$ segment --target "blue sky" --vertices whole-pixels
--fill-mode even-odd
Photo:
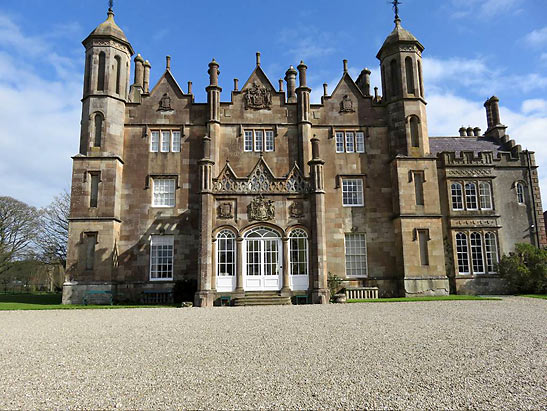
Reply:
[[[254,68],[256,51],[262,52],[262,66],[275,85],[288,68],[303,59],[308,66],[308,82],[313,89],[312,98],[318,103],[324,81],[333,90],[342,73],[342,59],[347,59],[354,80],[363,67],[371,68],[373,85],[380,85],[376,55],[385,37],[393,30],[393,11],[386,0],[348,0],[341,2],[322,0],[281,1],[270,2],[239,0],[231,1],[115,0],[116,21],[125,32],[134,49],[152,63],[151,84],[164,72],[166,55],[172,55],[172,71],[183,88],[192,80],[196,101],[204,101],[208,62],[214,57],[220,64],[223,100],[229,100],[234,76],[243,84]],[[502,122],[509,126],[508,132],[519,144],[536,152],[545,204],[547,209],[547,17],[545,0],[404,0],[400,10],[403,26],[414,34],[424,46],[424,76],[430,136],[457,135],[461,125],[486,128],[483,102],[495,93],[500,99]],[[70,187],[71,157],[78,150],[84,51],[81,41],[106,18],[107,0],[3,0],[0,5],[0,154],[0,195],[9,195],[36,206],[46,206],[57,193]]]

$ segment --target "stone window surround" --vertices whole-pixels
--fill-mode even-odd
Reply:
[[[366,174],[340,174],[336,176],[336,182],[335,189],[341,188],[342,194],[342,203],[343,207],[365,207],[365,190],[366,186],[365,182]],[[360,204],[351,205],[347,205],[343,203],[343,180],[356,180],[358,179],[362,181],[361,190],[361,200]]]
[[[181,152],[182,144],[182,131],[178,128],[151,128],[149,134],[150,132],[149,152],[154,153],[177,153]],[[162,150],[163,134],[164,132],[169,132],[169,150]],[[175,147],[175,141],[174,137],[175,133],[178,133],[178,141],[177,143],[178,147]],[[154,133],[158,133],[157,136],[157,141],[154,137]]]
[[[349,154],[362,154],[366,153],[366,144],[365,131],[358,128],[347,128],[342,129],[335,129],[334,132],[335,152],[338,154],[344,153]],[[361,144],[358,144],[358,134],[362,139],[362,148],[358,149]],[[352,151],[348,150],[348,141],[350,141],[353,148]],[[340,144],[342,147],[341,151],[339,148]],[[347,140],[349,136],[352,140]],[[343,139],[340,142],[340,136]]]
[[[155,174],[153,175],[149,175],[146,177],[145,190],[152,188],[151,193],[151,199],[150,203],[152,208],[172,208],[176,207],[176,191],[180,188],[178,175],[168,174]],[[159,180],[161,179],[174,180],[174,205],[155,205],[154,203],[153,194],[154,180]]]
[[[246,128],[244,127],[242,131],[243,139],[243,152],[275,152],[275,143],[276,131],[272,128],[262,127],[258,127]],[[252,147],[249,149],[247,145],[247,133],[251,133],[251,139],[250,143]],[[259,148],[257,137],[257,131],[262,133],[261,140],[261,144]]]
[[[450,211],[493,211],[495,207],[492,182],[488,179],[451,179],[447,181],[447,189],[449,194],[450,204]],[[465,187],[466,183],[474,183],[476,188],[476,196],[477,208],[468,208]],[[452,188],[452,184],[460,184],[462,194],[461,201],[464,208],[454,208],[453,201]],[[484,183],[489,184],[490,188],[490,207],[482,207],[482,204],[480,190],[480,185]]]
[[[515,194],[517,199],[517,204],[520,205],[526,205],[525,189],[527,186],[524,182],[519,180],[515,182],[513,186],[515,190]]]
[[[345,274],[346,278],[368,278],[368,263],[367,240],[367,236],[365,232],[355,232],[346,232],[344,235],[344,247],[345,269]],[[356,236],[363,236],[364,242],[364,246],[359,254],[350,254],[350,256],[364,256],[364,261],[361,261],[360,268],[362,270],[364,270],[364,274],[356,275],[348,274],[348,238]]]
[[[149,243],[150,248],[149,259],[149,280],[154,282],[159,281],[173,281],[174,265],[174,235],[151,235]],[[167,263],[168,269],[167,271],[161,271],[169,275],[165,277],[153,277],[153,269],[154,265],[153,260],[154,247],[164,247],[170,247],[170,256],[165,257],[170,259],[170,263],[171,264]],[[154,241],[155,237],[157,240],[159,245],[154,245]],[[155,266],[160,266],[159,261]],[[155,257],[159,259],[159,256]],[[155,272],[158,273],[157,269]]]
[[[494,270],[489,270],[488,255],[493,255],[494,257],[492,267],[499,262],[499,254],[500,256],[499,245],[498,230],[486,229],[479,230],[475,229],[460,229],[456,230],[453,230],[453,235],[454,247],[453,247],[455,267],[455,273],[457,278],[471,277],[480,276],[478,277],[491,276],[497,276],[497,272]],[[477,233],[480,235],[481,243],[481,255],[484,272],[475,272],[473,266],[471,244],[471,233]],[[460,273],[459,271],[456,238],[457,234],[464,234],[467,242],[467,263],[470,271]],[[493,235],[493,237],[495,244],[494,252],[490,251],[488,252],[486,248],[486,241],[487,235]]]

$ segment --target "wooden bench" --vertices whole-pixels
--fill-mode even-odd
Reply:
[[[378,287],[347,287],[345,290],[346,297],[349,301],[349,299],[378,299]]]
[[[83,301],[83,305],[88,305],[88,298],[91,296],[96,295],[100,295],[109,297],[110,303],[110,305],[113,305],[113,300],[112,291],[108,290],[89,290],[84,293]]]
[[[304,305],[309,303],[307,295],[296,295],[292,297],[294,298],[293,299],[292,303],[295,305]]]

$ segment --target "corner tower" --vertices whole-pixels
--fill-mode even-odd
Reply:
[[[400,17],[396,15],[394,29],[386,39],[377,55],[381,65],[381,73],[384,101],[387,105],[388,111],[392,153],[396,155],[407,155],[419,157],[429,154],[429,144],[427,130],[426,102],[424,96],[424,91],[422,71],[422,54],[424,47],[411,33],[402,27]]]

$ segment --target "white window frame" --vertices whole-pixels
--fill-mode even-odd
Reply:
[[[161,132],[158,130],[153,130],[152,132],[151,130],[150,148],[150,152],[159,152],[160,140],[160,136]]]
[[[497,238],[496,233],[492,232],[486,232],[484,235],[484,247],[485,253],[484,251],[485,261],[485,271],[490,274],[495,273],[495,264],[499,263],[498,259]]]
[[[483,235],[479,232],[471,232],[469,236],[470,243],[471,257],[471,267],[473,274],[485,274],[486,270],[484,258],[483,245]],[[480,269],[480,265],[482,265],[482,270]]]
[[[167,177],[157,177],[152,179],[152,207],[165,208],[174,208],[176,204],[176,179]],[[158,191],[166,187],[166,184],[172,185],[172,198],[171,202],[171,196],[165,201],[161,200],[161,196],[170,195],[171,192],[163,191]],[[159,183],[161,180],[161,184]]]
[[[525,204],[525,195],[524,184],[521,182],[517,182],[515,186],[516,190],[517,199],[517,203],[523,205]]]
[[[275,135],[274,130],[270,129],[262,128],[256,129],[248,129],[244,130],[243,135],[244,136],[243,143],[243,152],[275,152]]]
[[[307,234],[304,230],[300,229],[295,229],[290,232],[289,237],[289,257],[290,275],[297,276],[305,276],[309,274],[308,251],[308,238]],[[299,272],[295,273],[294,266],[300,268],[304,267],[304,273]],[[300,248],[299,240],[303,240],[304,247]],[[295,250],[297,253],[297,261],[293,260]],[[294,247],[294,240],[297,244],[297,248]],[[301,260],[302,255],[305,257]]]
[[[262,130],[254,130],[254,143],[255,143],[254,147],[254,151],[257,152],[263,152],[264,150],[264,131]]]
[[[152,235],[150,241],[150,254],[149,277],[150,281],[173,281],[174,253],[174,236],[170,235]],[[168,275],[163,276],[164,272]],[[160,260],[165,259],[165,262]]]
[[[244,133],[244,152],[252,152],[254,147],[253,140],[253,130],[245,130]]]
[[[171,146],[170,142],[171,138],[171,134],[170,130],[161,130],[160,133],[160,152],[169,152]]]
[[[354,153],[355,151],[355,142],[354,137],[355,133],[351,131],[347,131],[345,134],[346,152],[349,153]]]
[[[335,142],[335,153],[346,153],[350,154],[355,153],[360,153],[358,154],[366,153],[366,145],[365,132],[358,130],[348,130],[338,130],[334,132]]]
[[[273,130],[265,130],[264,133],[264,151],[267,152],[273,152],[275,147],[274,144],[274,134]]]
[[[363,178],[342,178],[342,205],[345,207],[360,207],[364,206]],[[356,193],[357,203],[351,203],[348,201],[353,193]],[[353,187],[349,184],[355,184],[354,186],[357,190],[348,190]]]
[[[475,182],[465,182],[464,184],[465,206],[467,210],[478,210],[479,208],[479,203],[477,185]],[[469,205],[474,201],[475,205],[473,208]],[[473,187],[473,194],[471,191],[471,187]],[[470,189],[468,191],[468,185]]]
[[[177,130],[172,130],[171,133],[171,152],[180,152],[181,150],[181,132]]]
[[[479,184],[479,206],[481,210],[493,210],[492,192],[492,188],[490,182],[484,181],[479,181],[478,186]]]
[[[452,182],[450,188],[451,192],[452,210],[457,211],[464,210],[464,199],[463,188],[462,183],[458,182]],[[460,204],[460,207],[456,207],[456,204]],[[456,203],[455,199],[457,199],[457,203]],[[456,189],[454,188],[457,187]],[[457,191],[459,192],[454,192]]]
[[[368,266],[366,234],[364,233],[346,233],[344,239],[345,263],[345,269],[346,277],[351,278],[368,277]],[[355,270],[360,272],[358,274],[354,274]],[[356,244],[356,240],[358,240],[360,244]]]
[[[355,148],[357,153],[364,153],[366,152],[365,143],[365,139],[364,132],[358,131],[359,132],[355,132]]]
[[[344,136],[344,132],[336,132],[335,135],[335,141],[336,149],[336,153],[344,153],[345,151],[345,145]]]
[[[236,237],[232,230],[224,229],[217,234],[217,277],[234,277],[236,274]],[[231,254],[231,262],[227,262],[227,257],[224,263],[222,257],[223,253],[227,256]],[[231,267],[231,275],[228,271],[227,267]],[[228,243],[233,244],[231,249],[228,247]],[[223,272],[222,268],[220,268],[224,266],[226,272]]]
[[[469,242],[467,233],[463,232],[457,232],[455,238],[457,261],[457,273],[460,275],[469,275],[471,272],[471,266],[469,256]],[[467,266],[467,270],[462,270],[462,264],[459,263],[464,261]]]

